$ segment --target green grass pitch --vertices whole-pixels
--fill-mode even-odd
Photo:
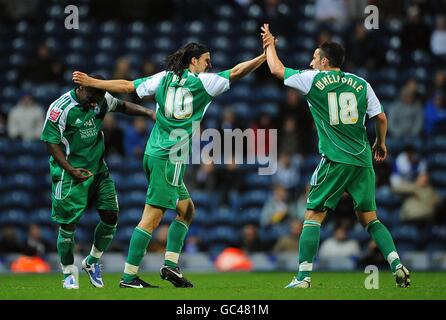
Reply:
[[[195,287],[191,289],[182,289],[174,288],[168,281],[162,281],[156,273],[141,273],[141,278],[160,287],[155,289],[122,289],[118,287],[120,274],[104,274],[105,287],[101,289],[93,288],[84,272],[80,276],[80,290],[62,290],[60,274],[14,274],[0,275],[0,300],[45,299],[57,300],[72,299],[78,300],[91,299],[113,300],[118,299],[141,300],[145,299],[150,300],[261,300],[352,299],[356,300],[423,299],[435,300],[440,299],[446,299],[446,273],[422,272],[415,272],[411,274],[412,286],[406,289],[396,288],[391,273],[380,271],[379,290],[367,290],[364,286],[364,281],[368,275],[360,272],[313,272],[312,289],[282,289],[291,279],[293,273],[187,273],[188,278],[193,282]]]

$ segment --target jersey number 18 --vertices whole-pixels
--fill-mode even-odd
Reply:
[[[337,92],[328,92],[328,101],[330,121],[331,125],[339,125],[339,117],[343,124],[354,124],[358,121],[358,117],[357,100],[355,94],[351,92],[343,92],[339,94],[339,104],[338,101]]]

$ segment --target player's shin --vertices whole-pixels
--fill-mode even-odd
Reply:
[[[312,270],[312,264],[317,252],[319,246],[320,238],[320,230],[321,224],[315,221],[311,220],[305,220],[302,233],[300,237],[299,246],[299,270],[296,278],[300,281],[307,277],[309,277]]]
[[[147,251],[148,245],[152,237],[152,235],[146,231],[138,227],[136,227],[132,235],[130,242],[128,254],[125,265],[123,280],[127,282],[131,282],[136,276],[141,262]]]
[[[75,244],[74,235],[74,231],[70,231],[59,228],[58,236],[57,241],[57,249],[60,260],[62,266],[70,266],[74,264],[74,255],[73,253]],[[63,271],[66,278],[71,273]]]
[[[176,268],[178,264],[179,256],[182,250],[186,236],[188,232],[188,226],[183,222],[177,220],[173,220],[169,227],[167,238],[167,243],[166,248],[165,259],[164,264],[172,268]]]
[[[369,223],[366,227],[366,229],[369,233],[373,239],[383,255],[386,258],[390,265],[392,272],[395,272],[397,266],[401,264],[400,259],[395,246],[391,235],[388,229],[378,220],[374,220]]]
[[[94,241],[89,255],[87,259],[87,264],[90,265],[96,263],[101,257],[104,251],[106,251],[110,245],[113,239],[116,232],[116,225],[110,225],[101,221],[100,221],[96,227],[94,234]]]

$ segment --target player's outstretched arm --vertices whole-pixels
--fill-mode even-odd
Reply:
[[[284,79],[284,74],[285,68],[283,64],[279,58],[276,51],[275,44],[275,39],[269,30],[269,24],[264,24],[261,28],[262,32],[263,46],[265,48],[267,60],[268,65],[272,74],[278,78],[282,80]]]
[[[156,115],[155,111],[152,110],[131,102],[125,101],[120,100],[116,108],[116,111],[132,116],[139,116],[148,117],[155,121]]]
[[[82,72],[78,71],[74,71],[73,74],[73,78],[72,78],[75,83],[85,87],[91,87],[111,92],[116,93],[131,93],[135,91],[134,85],[132,81],[124,80],[102,80],[93,78]]]
[[[376,140],[372,148],[373,152],[374,158],[377,162],[381,162],[385,160],[387,155],[387,151],[385,142],[387,130],[387,117],[383,111],[374,117],[375,118]]]
[[[266,56],[265,53],[264,53],[251,60],[240,63],[233,67],[230,71],[230,80],[231,82],[242,78],[246,75],[252,72],[262,65],[266,60]]]

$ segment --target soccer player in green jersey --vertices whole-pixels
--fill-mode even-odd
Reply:
[[[375,175],[372,163],[372,151],[376,161],[383,161],[387,154],[385,142],[387,127],[387,121],[382,106],[369,83],[354,74],[343,72],[340,68],[343,62],[345,53],[343,47],[336,43],[325,43],[315,50],[310,66],[312,70],[296,70],[284,67],[277,55],[275,47],[275,39],[270,32],[267,23],[262,28],[263,43],[267,54],[267,62],[272,74],[278,78],[284,80],[284,84],[300,91],[306,97],[317,129],[319,140],[319,151],[322,158],[310,181],[311,188],[308,197],[304,225],[299,244],[299,271],[286,288],[310,288],[312,265],[319,246],[321,224],[325,218],[327,209],[335,209],[344,192],[349,193],[353,200],[356,214],[360,222],[370,234],[389,263],[398,286],[407,288],[410,284],[409,272],[401,263],[390,232],[377,218],[375,198]],[[371,149],[367,138],[365,124],[366,115],[376,120],[376,141]]]
[[[151,76],[133,81],[119,80],[104,81],[92,79],[80,72],[74,72],[73,77],[75,82],[113,92],[136,92],[140,98],[153,94],[157,103],[156,122],[146,147],[143,163],[149,184],[142,218],[132,235],[122,280],[120,286],[126,288],[152,287],[137,276],[139,266],[144,256],[153,232],[160,222],[166,209],[176,210],[178,214],[169,227],[164,264],[160,270],[160,278],[168,280],[176,287],[193,287],[192,283],[185,278],[178,267],[178,261],[195,209],[183,180],[185,165],[184,160],[179,159],[173,160],[172,155],[176,153],[179,146],[190,143],[193,132],[193,122],[201,121],[213,98],[228,90],[232,81],[239,79],[258,68],[267,59],[264,53],[253,59],[239,64],[231,69],[216,73],[206,72],[212,67],[210,53],[207,47],[201,44],[189,43],[168,57],[166,70]],[[184,134],[180,141],[170,136],[176,132]]]
[[[90,254],[82,261],[82,267],[87,273],[91,282],[95,287],[102,288],[104,284],[101,273],[101,267],[98,261],[109,246],[115,234],[119,211],[117,196],[114,183],[110,175],[104,159],[105,148],[103,134],[101,130],[104,117],[109,112],[118,111],[129,115],[142,116],[154,118],[154,111],[129,102],[118,100],[104,90],[81,86],[64,94],[50,105],[40,139],[46,142],[50,156],[50,172],[52,180],[52,213],[51,218],[60,225],[57,241],[57,248],[64,276],[63,288],[70,289],[79,289],[78,269],[74,264],[74,257],[73,252],[75,245],[74,235],[76,226],[85,210],[89,204],[95,205],[100,217],[100,221],[95,229],[93,243]]]

